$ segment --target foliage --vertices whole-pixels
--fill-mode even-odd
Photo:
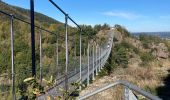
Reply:
[[[36,99],[36,97],[40,95],[45,94],[45,86],[42,85],[42,82],[46,84],[46,88],[48,86],[49,89],[52,85],[53,86],[54,81],[52,75],[51,78],[48,80],[42,79],[42,81],[41,81],[38,79],[34,77],[30,77],[23,80],[23,83],[19,85],[19,88],[20,96],[19,100],[24,100],[22,99],[27,100],[28,98],[28,100],[32,99]]]
[[[140,34],[139,36],[139,40],[142,41],[143,47],[147,49],[150,47],[151,43],[160,43],[162,40],[158,37],[152,35],[144,34]]]
[[[141,53],[140,55],[141,61],[142,59],[142,64],[140,65],[145,66],[150,62],[152,61],[156,58],[149,52],[143,52],[145,53]]]
[[[79,80],[78,81],[71,83],[71,86],[74,88],[71,90],[66,90],[62,88],[59,88],[60,90],[63,94],[64,95],[59,98],[62,100],[64,99],[65,100],[75,100],[75,98],[79,96],[80,89],[78,88],[80,87],[84,88],[86,86],[83,84],[81,84]]]
[[[123,42],[119,44],[116,44],[112,50],[112,51],[108,60],[108,64],[107,62],[104,70],[101,74],[104,75],[110,75],[115,68],[116,67],[122,67],[126,68],[128,64],[128,57],[129,59],[128,54],[129,50],[133,48],[131,47],[135,48],[133,46],[125,42]]]
[[[124,27],[120,25],[117,24],[113,27],[117,28],[115,29],[120,32],[123,36],[127,37],[131,36],[129,31]]]
[[[35,28],[35,45],[36,55],[35,59],[36,63],[36,72],[39,72],[40,61],[39,56],[40,56],[39,52],[40,40],[39,34],[42,33],[42,68],[42,75],[46,78],[47,78],[51,75],[56,75],[56,41],[56,36],[59,42],[58,46],[59,52],[58,51],[59,57],[59,63],[62,65],[65,60],[65,41],[64,43],[65,37],[65,28],[64,24],[44,15],[39,13],[35,12],[35,23],[36,25],[41,27],[54,33],[56,34],[54,34]],[[35,96],[31,91],[35,90],[33,89],[34,85],[38,85],[37,86],[39,92],[40,87],[39,81],[35,78],[27,82],[23,82],[23,80],[30,76],[31,76],[31,68],[32,64],[31,59],[31,42],[30,25],[14,19],[14,61],[16,77],[15,76],[16,82],[16,87],[20,89],[15,90],[18,92],[20,90],[21,95],[25,95],[25,98],[30,93],[33,95],[29,97],[35,98]],[[10,17],[5,17],[7,16],[1,13],[0,14],[0,76],[1,74],[5,74],[7,73],[10,77],[11,75],[11,64],[10,33]],[[1,9],[1,10],[14,15],[18,18],[21,18],[22,20],[29,21],[29,10],[9,5],[1,1],[0,3]],[[93,38],[97,33],[99,31],[103,29],[109,29],[109,25],[105,24],[101,25],[100,24],[93,27],[90,25],[81,25],[82,29],[87,33],[82,32],[82,37],[86,37],[86,38],[82,38],[82,42],[86,45],[82,45],[82,51],[84,51],[84,48],[87,48],[87,44],[83,42],[87,42],[87,36],[91,36],[88,38]],[[69,51],[69,55],[70,59],[73,56],[74,52],[75,43],[79,44],[79,35],[80,31],[78,28],[74,27],[68,26],[68,29],[69,41],[75,41],[73,42],[69,42]],[[76,45],[76,55],[79,56],[80,54],[79,46],[80,45]],[[63,72],[64,68],[64,67],[65,66],[60,66],[61,71]],[[28,89],[28,86],[32,86],[31,89]],[[71,63],[73,62],[68,62]]]
[[[128,61],[128,57],[127,52],[128,54],[127,48],[123,46],[118,46],[120,45],[116,46],[115,47],[117,51],[113,53],[113,59],[116,64],[116,65],[124,67],[124,68],[127,67]]]
[[[36,97],[42,94],[43,92],[44,94],[44,89],[35,77],[29,77],[31,78],[26,78],[23,82],[19,87],[19,91],[21,96],[19,99],[19,100],[28,99],[36,99]]]
[[[170,41],[166,40],[168,41],[165,40],[164,42],[168,49],[168,50],[170,54]]]

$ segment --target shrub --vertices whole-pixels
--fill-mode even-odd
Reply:
[[[139,40],[142,41],[143,45],[144,48],[148,49],[150,44],[153,43],[160,43],[162,41],[159,37],[151,35],[145,34],[140,34],[139,36]]]
[[[151,53],[147,52],[143,53],[142,54],[141,52],[140,57],[142,61],[142,64],[140,65],[145,66],[150,62],[153,61],[155,58]]]
[[[118,31],[124,35],[126,37],[130,37],[131,36],[129,31],[124,27],[120,25],[116,24],[115,27],[117,30]]]
[[[114,53],[113,58],[114,61],[118,66],[127,67],[128,61],[127,51],[125,47],[120,47],[117,52]]]

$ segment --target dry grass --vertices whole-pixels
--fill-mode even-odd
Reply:
[[[135,66],[132,65],[127,68],[119,68],[115,69],[115,71],[109,76],[105,76],[103,77],[98,80],[94,81],[94,83],[89,86],[84,90],[82,91],[80,95],[83,95],[92,91],[98,88],[115,81],[116,80],[125,80],[129,81],[129,82],[134,84],[148,92],[152,93],[152,94],[156,95],[156,88],[162,85],[163,83],[163,77],[165,77],[168,75],[168,71],[170,68],[170,61],[168,60],[164,60],[160,61],[155,61],[149,64],[149,66],[145,67],[140,67],[135,65]],[[123,94],[122,96],[123,90],[122,88],[116,88],[114,89],[110,89],[101,93],[98,94],[88,99],[89,100],[114,100],[122,100]]]

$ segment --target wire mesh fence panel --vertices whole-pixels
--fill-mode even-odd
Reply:
[[[50,0],[50,2],[62,12],[64,16],[62,17],[65,22],[64,24],[49,18],[45,16],[43,18],[37,13],[35,13],[35,27],[31,28],[31,23],[24,20],[30,20],[28,16],[14,16],[1,11],[1,18],[5,19],[1,21],[0,26],[1,30],[0,31],[0,96],[11,99],[11,95],[13,99],[16,94],[16,99],[27,98],[31,97],[37,93],[36,88],[42,86],[43,90],[43,93],[48,92],[49,95],[55,95],[59,94],[58,86],[67,90],[71,87],[71,83],[81,79],[82,82],[87,79],[91,79],[92,72],[94,76],[94,71],[101,70],[101,63],[105,63],[111,50],[108,46],[108,41],[105,37],[103,40],[98,37],[92,41],[91,33],[84,32],[78,24],[53,2]],[[35,29],[35,38],[31,33],[31,29],[36,28]],[[33,43],[33,36],[35,39],[35,49]],[[28,87],[34,83],[36,83],[36,86]],[[11,37],[10,33],[14,34],[14,37]],[[12,20],[13,24],[11,24],[11,18],[15,18]],[[34,69],[36,73],[34,77]],[[48,19],[49,23],[45,21]],[[93,51],[93,46],[97,46],[95,47]],[[35,50],[35,56],[34,53],[34,48]],[[26,14],[28,15],[28,10]],[[96,36],[93,34],[94,38]],[[14,52],[12,51],[14,47]],[[35,66],[33,65],[35,61]],[[30,80],[35,80],[32,82]],[[10,95],[5,95],[8,93]],[[41,93],[37,94],[40,95]]]
[[[26,79],[32,77],[32,76],[31,72],[32,73],[31,69],[32,64],[31,59],[31,43],[30,39],[31,39],[30,29],[30,25],[20,21],[16,20],[14,20],[14,52],[15,56],[14,57],[15,73],[15,85],[16,99],[17,99],[21,98],[22,92],[26,91],[26,87],[25,87],[26,85],[24,81]]]

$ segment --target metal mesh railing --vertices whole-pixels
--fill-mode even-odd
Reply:
[[[104,41],[104,45],[100,45],[99,40],[95,39],[89,39],[88,35],[82,35],[85,34],[91,34],[85,32],[77,23],[60,8],[51,0],[48,0],[64,14],[65,24],[60,24],[60,31],[54,31],[50,29],[44,29],[40,22],[38,25],[34,25],[35,39],[35,48],[34,57],[35,61],[33,61],[32,50],[32,42],[30,41],[32,37],[31,32],[31,28],[32,23],[24,20],[16,16],[0,10],[0,14],[7,19],[1,21],[5,23],[3,32],[0,32],[0,36],[4,35],[4,40],[0,40],[0,48],[3,48],[3,51],[0,51],[0,55],[4,57],[2,61],[6,62],[6,65],[0,65],[0,68],[6,68],[1,70],[0,77],[0,96],[2,96],[2,99],[19,99],[19,93],[20,89],[23,89],[23,80],[30,77],[35,74],[37,78],[42,82],[43,79],[49,80],[52,75],[54,81],[53,81],[55,85],[49,89],[47,91],[49,95],[55,96],[59,94],[55,88],[59,86],[68,89],[69,83],[73,82],[80,79],[82,82],[87,79],[87,84],[89,84],[90,76],[93,76],[93,80],[96,73],[97,76],[99,70],[103,67],[107,60],[111,51],[112,45],[113,35],[113,31],[111,31],[107,34],[110,39],[105,39],[109,41]],[[33,69],[33,62],[35,63],[36,69]],[[75,23],[75,27],[70,26]],[[35,70],[36,74],[32,71]]]
[[[110,30],[106,33],[107,37],[104,42],[94,36],[91,40],[89,36],[90,34],[85,31],[66,13],[55,3],[51,0],[48,1],[55,7],[64,15],[63,19],[65,20],[64,24],[60,23],[59,26],[52,26],[47,29],[42,28],[47,25],[41,25],[41,22],[35,25],[34,24],[34,6],[33,1],[35,0],[31,0],[31,9],[30,14],[31,18],[31,22],[28,22],[13,15],[0,10],[0,17],[5,18],[1,23],[4,23],[2,30],[0,30],[0,36],[2,37],[0,41],[0,47],[2,51],[0,51],[0,92],[0,96],[2,100],[11,99],[15,100],[20,98],[19,95],[21,89],[24,90],[23,80],[29,77],[35,77],[39,79],[41,83],[45,86],[43,82],[44,79],[48,80],[52,77],[52,85],[45,90],[46,94],[39,96],[38,99],[44,100],[46,95],[55,96],[60,95],[59,87],[63,87],[67,90],[71,88],[69,84],[78,80],[80,80],[81,83],[87,80],[87,85],[89,85],[90,78],[95,79],[95,75],[99,75],[98,74],[104,66],[111,52],[113,44],[114,30]],[[122,84],[142,94],[147,97],[152,99],[159,100],[155,97],[145,92],[135,88],[133,85],[130,85],[125,82],[117,82],[108,87],[109,88],[113,86],[118,84]],[[104,89],[99,90],[80,98],[80,100],[106,89],[105,87]],[[59,31],[52,29],[57,27]],[[73,28],[72,24],[76,25]],[[1,64],[3,62],[6,64]],[[82,35],[87,34],[89,35]]]

